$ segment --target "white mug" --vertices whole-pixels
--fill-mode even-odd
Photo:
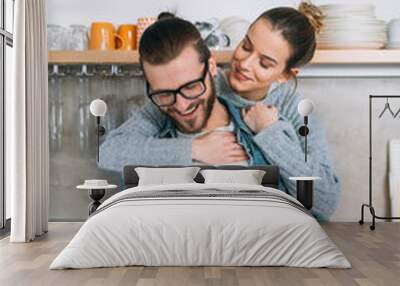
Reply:
[[[83,51],[88,49],[88,29],[86,26],[80,25],[70,25],[69,28],[69,38],[68,49],[71,50]]]
[[[55,51],[62,50],[66,50],[68,49],[68,45],[66,40],[68,39],[68,31],[66,28],[59,25],[48,24],[47,27],[47,44],[48,50]]]

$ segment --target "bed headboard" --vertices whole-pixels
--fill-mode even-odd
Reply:
[[[266,171],[262,181],[262,185],[267,187],[278,188],[280,175],[278,166],[265,165],[259,166],[249,166],[227,165],[222,166],[204,165],[195,165],[203,169],[209,169],[232,170],[242,170],[251,169],[262,170]],[[124,167],[123,175],[124,185],[124,189],[134,187],[138,185],[139,178],[135,170],[136,167],[146,167],[150,168],[161,167],[188,167],[186,166],[174,166],[170,165],[166,166],[158,166],[150,165],[152,166],[144,165],[128,165]],[[200,173],[198,173],[194,180],[199,183],[203,183],[204,179]]]

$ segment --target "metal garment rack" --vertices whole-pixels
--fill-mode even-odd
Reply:
[[[370,230],[375,230],[375,220],[378,219],[382,219],[387,220],[385,219],[395,220],[400,219],[400,217],[385,217],[376,215],[372,200],[372,102],[374,98],[387,98],[385,99],[394,98],[400,98],[400,95],[370,95],[369,98],[369,202],[367,205],[366,203],[362,204],[361,209],[361,218],[359,222],[361,226],[364,222],[364,207],[370,208],[369,209],[372,216],[372,225],[370,225]]]

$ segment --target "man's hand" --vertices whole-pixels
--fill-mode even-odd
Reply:
[[[192,159],[205,163],[210,164],[224,164],[236,162],[241,161],[245,161],[249,159],[243,147],[236,142],[236,138],[234,133],[230,132],[222,131],[213,131],[197,138],[193,140],[192,147]]]
[[[270,105],[266,105],[259,102],[249,108],[242,109],[242,117],[244,121],[251,130],[255,133],[257,133],[271,125],[278,120],[278,110],[274,106]]]

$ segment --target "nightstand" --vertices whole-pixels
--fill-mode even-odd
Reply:
[[[85,184],[77,186],[76,188],[80,190],[86,190],[88,191],[88,195],[92,200],[88,207],[89,216],[99,207],[101,203],[100,200],[104,197],[106,188],[107,189],[113,189],[117,188],[117,185],[111,185],[106,182],[108,181],[102,180],[85,180]],[[91,182],[95,182],[96,183],[91,183]]]
[[[320,177],[289,177],[290,180],[296,181],[296,186],[297,200],[301,202],[304,206],[306,209],[310,210],[313,206],[313,182],[320,179]]]

